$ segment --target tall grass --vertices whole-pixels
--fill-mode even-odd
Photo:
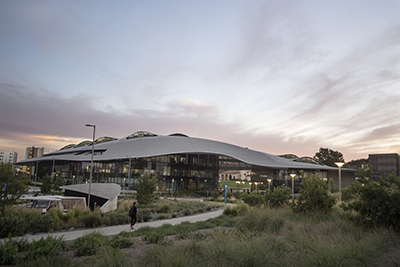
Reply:
[[[288,207],[275,210],[261,208],[263,209],[252,209],[244,216],[239,219],[237,230],[224,231],[216,230],[209,234],[189,234],[186,239],[171,246],[157,245],[148,250],[138,259],[137,266],[400,266],[400,238],[398,234],[386,229],[367,231],[345,220],[344,216],[338,210],[331,214],[317,213],[305,214],[294,214]]]

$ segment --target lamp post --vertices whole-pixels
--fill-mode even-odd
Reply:
[[[252,182],[249,182],[250,189],[250,193],[252,190],[251,186]]]
[[[259,183],[255,182],[254,185],[255,183],[255,188],[258,193],[257,188],[257,184]]]
[[[294,175],[293,173],[289,175],[292,177],[292,195],[294,198],[294,177],[297,175],[295,174]]]
[[[270,184],[272,180],[273,179],[268,178],[270,179],[267,179],[268,183],[268,188],[270,191]]]
[[[339,200],[341,203],[341,167],[345,164],[341,162],[337,162],[335,163],[339,168]]]
[[[173,199],[173,195],[174,183],[174,179],[172,179],[172,197]]]
[[[244,193],[244,189],[245,181],[242,181],[242,186],[243,184],[242,188]]]
[[[94,146],[95,137],[95,133],[96,125],[89,124],[85,124],[86,127],[93,127],[93,139],[92,146],[91,163],[90,178],[89,183],[88,200],[88,206],[90,209],[90,203],[91,185],[92,181],[93,165]]]

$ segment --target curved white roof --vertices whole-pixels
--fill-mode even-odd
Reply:
[[[222,142],[197,138],[173,135],[174,136],[151,136],[128,139],[124,138],[94,145],[94,161],[110,161],[118,159],[135,158],[140,158],[174,154],[184,154],[188,153],[201,154],[212,154],[231,157],[248,164],[272,168],[281,168],[331,170],[337,170],[337,168],[327,166],[301,162],[297,162],[292,159],[288,159]],[[62,160],[67,161],[91,161],[92,145],[65,149],[46,154],[41,158],[32,158],[18,162],[17,164],[27,164],[42,161]]]

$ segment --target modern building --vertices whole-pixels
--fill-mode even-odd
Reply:
[[[392,153],[390,154],[369,154],[369,156],[368,161],[370,165],[372,165],[373,174],[373,178],[375,179],[379,179],[381,177],[386,177],[390,175],[391,173],[395,173],[398,176],[400,176],[400,156],[396,153]]]
[[[255,182],[262,182],[268,184],[267,179],[274,179],[270,187],[282,185],[291,186],[292,179],[290,174],[295,173],[295,187],[297,192],[301,180],[300,171],[304,172],[303,177],[308,177],[315,173],[319,174],[321,178],[333,178],[336,187],[338,187],[338,168],[330,167],[322,164],[310,157],[299,157],[292,155],[277,156],[226,143],[210,140],[190,137],[183,134],[174,134],[163,136],[147,132],[137,132],[124,138],[102,137],[95,140],[93,157],[94,165],[92,183],[116,183],[126,188],[134,189],[135,183],[138,177],[145,174],[156,175],[159,180],[158,190],[187,190],[189,183],[195,183],[197,190],[212,190],[218,187],[219,174],[225,171],[240,170],[251,171],[251,179]],[[56,151],[45,154],[39,158],[29,158],[17,163],[21,165],[36,165],[53,170],[60,175],[70,184],[80,184],[89,182],[92,151],[92,141],[84,141],[78,144],[70,144]],[[342,188],[354,182],[354,170],[341,168]]]
[[[13,164],[17,162],[18,153],[13,151],[8,151],[0,150],[0,165],[1,163],[5,164],[10,163],[8,164]]]
[[[25,161],[27,159],[42,157],[44,154],[56,151],[57,150],[43,147],[37,147],[34,146],[30,147],[26,147],[25,157]],[[22,171],[23,172],[31,176],[35,174],[35,166],[23,166]]]

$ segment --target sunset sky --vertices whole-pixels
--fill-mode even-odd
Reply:
[[[75,143],[92,138],[92,128],[85,127],[86,123],[97,124],[96,137],[109,136],[120,138],[141,130],[163,135],[180,132],[190,136],[221,141],[273,154],[293,153],[299,156],[314,156],[321,146],[342,152],[346,161],[367,157],[373,153],[400,153],[400,0],[274,1],[263,0],[141,1],[39,1],[0,1],[0,149],[19,152],[18,160],[24,159],[26,146],[41,146],[58,149],[70,143]]]

